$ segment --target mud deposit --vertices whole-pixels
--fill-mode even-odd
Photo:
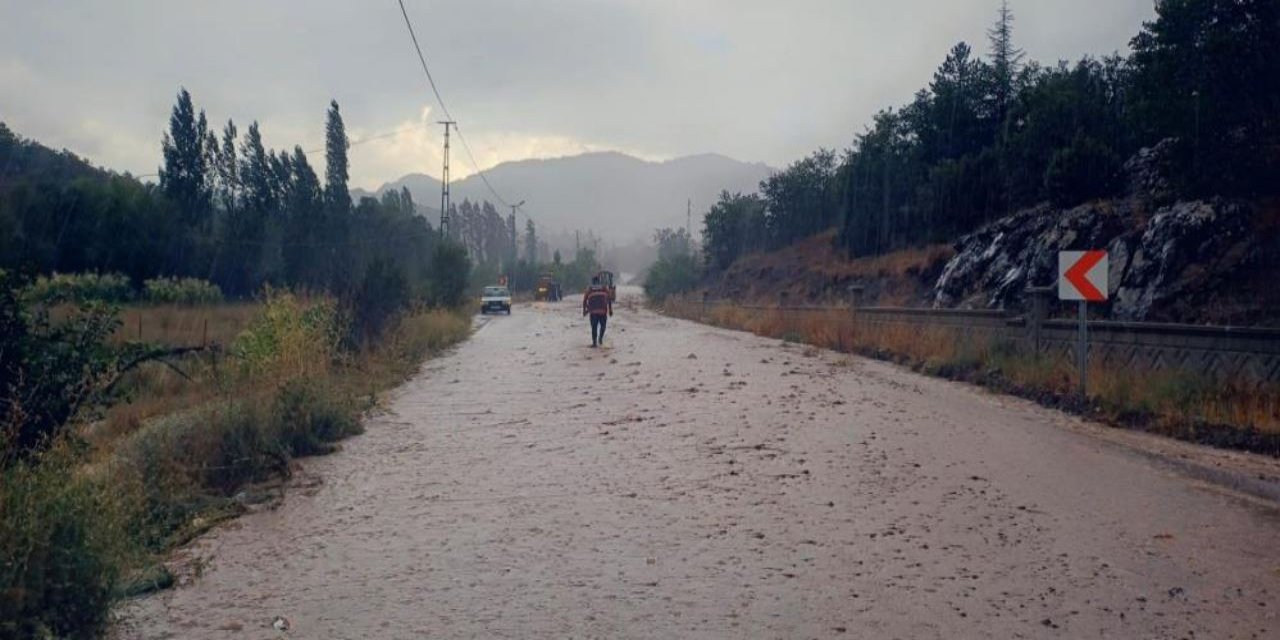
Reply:
[[[185,586],[126,604],[114,634],[121,638],[830,638],[1280,638],[1280,520],[1272,507],[1196,482],[1147,452],[1090,433],[1092,427],[1059,414],[961,385],[917,376],[887,364],[830,354],[627,309],[611,321],[607,349],[590,350],[588,329],[571,302],[517,307],[510,317],[492,317],[469,342],[429,365],[394,395],[389,410],[335,455],[308,461],[281,507],[241,518],[198,541],[186,554],[204,560],[202,576]],[[289,620],[287,632],[271,628],[278,615]]]

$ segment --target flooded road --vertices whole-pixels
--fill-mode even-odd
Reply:
[[[918,376],[892,366],[624,309],[610,322],[606,349],[591,349],[589,331],[572,300],[558,305],[518,306],[511,316],[488,319],[469,342],[424,367],[340,454],[308,460],[281,507],[243,517],[203,538],[188,553],[204,559],[203,575],[192,584],[127,604],[116,634],[124,638],[830,638],[1280,638],[1280,519],[1270,507],[1199,483],[1074,419],[958,384]],[[289,632],[272,630],[276,615],[289,619]]]

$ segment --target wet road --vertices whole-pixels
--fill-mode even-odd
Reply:
[[[590,350],[588,329],[569,302],[556,306],[518,306],[512,316],[489,319],[470,341],[435,362],[393,395],[388,410],[336,455],[308,461],[282,506],[241,518],[199,541],[188,554],[205,560],[203,575],[192,584],[124,606],[116,635],[127,638],[463,638],[1095,638],[1280,638],[1280,520],[1272,508],[1196,482],[1071,418],[961,385],[921,377],[888,365],[687,323],[628,308],[614,318],[605,350]],[[293,628],[284,634],[270,628],[275,615],[287,617]]]

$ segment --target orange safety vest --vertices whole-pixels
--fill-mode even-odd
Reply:
[[[583,304],[584,309],[593,315],[606,315],[609,313],[610,301],[610,296],[607,288],[596,286],[592,286],[585,291]]]

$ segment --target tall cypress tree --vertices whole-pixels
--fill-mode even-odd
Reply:
[[[538,243],[534,221],[531,219],[527,221],[525,243],[526,241],[526,258],[529,263],[536,266],[538,263]]]
[[[325,208],[322,235],[327,273],[324,280],[331,291],[343,292],[352,284],[354,255],[349,243],[351,238],[350,227],[352,204],[348,187],[349,167],[347,154],[349,146],[344,124],[336,101],[331,101],[326,120],[326,165],[324,194]]]
[[[345,127],[336,100],[331,102],[326,121],[326,155],[325,200],[334,214],[347,214],[351,208],[351,199],[348,187],[349,173],[348,156],[349,143],[345,131]]]

